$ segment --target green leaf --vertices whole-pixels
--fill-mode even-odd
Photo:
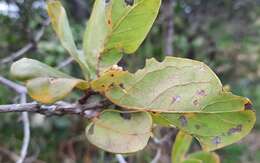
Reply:
[[[189,159],[182,162],[183,163],[204,163],[200,160],[196,159]]]
[[[196,137],[200,142],[205,150],[213,150],[233,143],[239,140],[249,133],[253,127],[255,122],[255,114],[251,107],[251,102],[246,98],[234,95],[222,89],[222,84],[212,70],[203,63],[187,59],[168,57],[161,63],[154,60],[150,60],[146,63],[146,67],[133,74],[126,71],[114,70],[110,70],[98,79],[91,82],[91,88],[102,93],[115,104],[127,109],[133,110],[146,111],[157,113],[154,117],[155,122],[179,128],[187,133]]]
[[[199,152],[193,153],[188,156],[189,159],[197,159],[202,161],[202,163],[220,163],[220,159],[218,155],[216,153],[210,152],[205,152],[201,151]]]
[[[96,0],[94,6],[90,19],[88,23],[84,38],[84,49],[89,65],[91,65],[92,73],[95,74],[100,71],[99,65],[102,64],[102,60],[101,58],[112,51],[116,50],[115,55],[121,55],[122,52],[129,53],[133,53],[138,48],[145,38],[151,27],[158,13],[161,1],[162,0],[135,0],[133,4],[129,4],[123,0],[111,0],[107,1],[103,0]],[[116,57],[119,58],[108,63],[106,68],[108,68],[112,65],[117,63],[120,57]]]
[[[114,110],[106,110],[101,115],[94,119],[92,123],[90,123],[86,129],[86,135],[89,141],[93,144],[100,148],[109,152],[116,153],[130,153],[138,151],[145,147],[151,135],[152,119],[150,115],[146,112],[130,113],[125,113]]]
[[[41,77],[63,78],[71,78],[70,76],[57,70],[57,69],[51,67],[43,63],[36,60],[25,58],[23,58],[13,63],[10,71],[12,76],[21,81],[26,81],[34,78]]]
[[[179,131],[176,137],[172,150],[171,157],[172,159],[172,163],[179,163],[185,159],[185,156],[192,142],[192,136],[189,135],[181,131]]]
[[[79,64],[81,68],[82,69],[86,79],[88,80],[90,76],[89,71],[89,67],[87,64],[85,57],[83,53],[79,52],[75,44],[74,40],[65,10],[60,2],[61,1],[53,0],[49,0],[47,4],[48,4],[47,8],[48,14],[51,19],[52,25],[53,28],[60,40],[64,48],[70,53],[74,60],[76,60]]]
[[[17,79],[21,81],[25,82],[28,89],[28,94],[34,99],[43,103],[52,103],[61,99],[68,95],[72,90],[75,87],[82,90],[85,90],[89,88],[89,83],[83,80],[74,78],[55,69],[51,67],[36,60],[24,58],[14,63],[11,67],[11,75]]]
[[[156,123],[169,126],[176,127],[189,134],[195,137],[201,144],[203,149],[207,151],[211,151],[225,146],[234,143],[238,141],[249,133],[253,127],[255,123],[255,112],[251,110],[246,110],[242,111],[231,112],[217,113],[170,113],[154,114],[153,116],[155,124]]]
[[[239,97],[222,90],[222,85],[220,81],[211,69],[201,62],[186,59],[171,57],[167,57],[162,63],[158,62],[153,59],[147,61],[145,68],[133,74],[126,71],[115,70],[111,70],[107,72],[98,79],[93,81],[91,85],[93,89],[102,93],[114,103],[124,108],[136,110],[141,110],[157,112],[170,112],[174,113],[187,112],[202,112],[207,113],[241,111],[244,109],[244,105],[249,101],[245,98]]]

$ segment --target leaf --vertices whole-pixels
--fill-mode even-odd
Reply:
[[[129,53],[133,53],[140,45],[143,41],[150,29],[158,13],[161,1],[162,0],[136,0],[130,4],[123,0],[96,0],[94,6],[90,19],[88,23],[84,38],[84,50],[87,57],[88,63],[91,65],[92,73],[95,73],[100,70],[99,65],[102,64],[102,58],[111,51],[117,51],[114,55],[121,55],[122,52]],[[115,59],[107,64],[107,68],[114,64],[115,64],[119,61]],[[122,57],[118,57],[119,60]]]
[[[88,89],[88,85],[86,81],[78,79],[68,78],[48,78],[44,77],[46,78],[38,78],[32,79],[27,82],[26,86],[28,90],[28,94],[34,99],[43,103],[47,103],[48,104],[53,103],[67,96],[73,89],[75,87],[79,89],[84,90]]]
[[[200,160],[196,159],[187,159],[189,160],[185,160],[181,163],[204,163]]]
[[[151,132],[152,122],[151,116],[145,112],[131,113],[125,113],[114,110],[105,111],[91,123],[90,123],[86,129],[86,135],[89,141],[96,146],[100,148],[109,152],[116,153],[130,153],[138,151],[145,147],[149,139],[152,134]]]
[[[179,163],[185,159],[185,156],[192,142],[192,136],[189,135],[181,131],[179,131],[176,137],[175,142],[173,146],[171,155],[172,161],[172,163]]]
[[[242,111],[233,112],[215,113],[171,113],[153,114],[154,122],[163,125],[174,126],[191,135],[198,139],[203,149],[207,151],[211,151],[225,146],[234,143],[238,141],[249,133],[253,127],[255,123],[255,112],[252,110],[246,110]]]
[[[24,58],[14,63],[11,67],[11,75],[17,79],[21,81],[25,82],[28,89],[28,94],[34,99],[43,103],[52,103],[61,99],[68,95],[72,90],[75,87],[82,90],[85,90],[89,88],[89,83],[83,80],[74,78],[55,69],[51,67],[36,60]]]
[[[98,79],[91,83],[91,88],[102,93],[114,103],[124,108],[135,110],[142,110],[156,112],[170,112],[174,113],[187,112],[202,112],[206,113],[225,112],[240,111],[244,110],[244,105],[248,102],[247,98],[236,96],[228,92],[224,92],[220,81],[211,69],[201,62],[186,59],[171,57],[167,57],[161,64],[153,59],[147,61],[145,68],[133,74],[126,71],[114,70],[108,71]]]
[[[220,159],[218,155],[215,153],[209,152],[205,152],[201,151],[199,152],[193,153],[188,156],[189,159],[197,159],[202,161],[202,163],[220,163]]]
[[[10,71],[12,76],[21,81],[26,81],[34,78],[41,77],[63,78],[71,78],[70,76],[57,70],[57,69],[51,67],[43,63],[36,60],[25,58],[23,58],[13,63]]]
[[[149,60],[144,69],[132,74],[126,71],[114,70],[110,70],[98,79],[91,82],[91,88],[103,94],[115,104],[123,108],[138,111],[147,111],[155,113],[154,119],[156,123],[165,124],[169,126],[177,127],[185,132],[194,136],[198,139],[205,150],[213,150],[233,143],[239,140],[249,133],[253,127],[255,122],[255,114],[251,107],[251,102],[246,98],[234,95],[231,93],[222,90],[222,85],[217,77],[212,70],[203,63],[191,60],[171,57],[167,57],[164,61],[160,63],[154,60]]]
[[[78,50],[75,44],[74,40],[65,10],[60,2],[61,1],[53,0],[49,0],[47,4],[48,4],[47,7],[48,14],[51,19],[52,25],[53,28],[60,40],[64,48],[70,53],[74,60],[76,60],[79,64],[84,73],[86,79],[88,80],[90,76],[89,71],[89,66],[88,66],[84,55],[78,51]]]

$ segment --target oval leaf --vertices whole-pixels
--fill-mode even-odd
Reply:
[[[97,73],[97,71],[100,71],[100,65],[104,65],[102,59],[105,55],[110,54],[113,56],[117,56],[119,57],[110,57],[114,60],[110,60],[109,64],[106,64],[108,69],[110,65],[116,64],[122,55],[117,53],[119,52],[132,53],[138,48],[143,41],[150,29],[158,13],[161,1],[162,0],[134,0],[133,3],[128,3],[128,1],[122,0],[96,0],[94,6],[90,19],[88,23],[84,38],[84,50],[87,57],[89,63],[92,69],[92,73]],[[115,51],[119,51],[113,54],[109,51]]]
[[[70,76],[57,70],[57,69],[51,67],[43,63],[36,60],[25,58],[23,58],[13,63],[10,70],[11,75],[18,80],[22,81],[26,81],[34,78],[43,77],[63,78],[71,78]]]
[[[171,57],[167,57],[161,64],[153,59],[147,61],[145,68],[133,74],[125,71],[111,70],[107,72],[97,80],[93,81],[91,85],[93,89],[102,93],[114,103],[124,108],[136,110],[141,110],[157,112],[170,112],[174,113],[183,112],[202,112],[206,113],[240,111],[244,109],[244,105],[248,102],[246,98],[239,97],[227,92],[223,92],[221,83],[217,77],[211,69],[201,62],[186,59]]]
[[[52,25],[53,28],[60,40],[63,46],[79,64],[85,75],[86,79],[88,79],[90,74],[89,73],[89,68],[86,62],[85,56],[81,53],[78,50],[75,44],[74,40],[65,10],[60,2],[60,1],[55,0],[51,0],[46,4],[48,4],[47,7],[48,14],[51,19]]]
[[[62,99],[68,95],[73,89],[75,87],[79,89],[84,90],[88,89],[88,84],[86,81],[78,79],[68,78],[36,78],[29,80],[26,84],[26,86],[28,90],[28,94],[34,99],[40,102],[50,104]]]
[[[89,141],[93,144],[100,148],[109,152],[116,153],[131,153],[143,149],[146,145],[149,139],[152,134],[151,132],[152,122],[151,116],[145,112],[131,113],[125,113],[111,110],[109,111],[105,111],[91,123],[90,123],[86,129],[86,135]]]

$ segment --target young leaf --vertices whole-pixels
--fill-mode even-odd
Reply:
[[[140,45],[149,31],[158,13],[161,1],[162,0],[134,0],[133,3],[129,3],[123,0],[96,0],[94,6],[90,19],[88,23],[84,38],[84,50],[87,57],[88,62],[92,69],[92,73],[95,74],[101,69],[99,67],[102,62],[102,58],[107,54],[112,53],[109,51],[113,51],[114,55],[119,56],[115,59],[110,61],[106,68],[108,68],[112,65],[117,63],[120,58],[122,52],[129,53],[133,53]]]
[[[185,160],[182,162],[180,163],[204,163],[200,160],[196,159],[187,159],[189,160]]]
[[[201,151],[199,152],[193,153],[188,156],[189,159],[197,159],[202,161],[202,163],[220,163],[220,159],[218,155],[215,153],[209,152],[205,152]]]
[[[75,87],[82,90],[85,90],[89,88],[89,83],[83,80],[74,78],[55,69],[51,67],[36,60],[24,58],[14,63],[11,67],[11,75],[17,79],[21,81],[25,82],[28,89],[28,94],[34,99],[43,103],[52,103],[61,99],[68,95],[72,90]]]
[[[157,112],[170,112],[174,113],[187,112],[202,112],[206,113],[241,111],[244,109],[244,105],[249,101],[246,99],[223,91],[221,83],[212,70],[204,64],[200,62],[186,59],[171,57],[167,57],[161,64],[153,59],[147,61],[145,68],[133,74],[126,71],[114,70],[108,71],[98,79],[92,82],[91,85],[93,89],[102,93],[114,103],[124,108]]]
[[[90,123],[86,129],[86,135],[89,141],[93,144],[100,148],[109,152],[116,153],[131,153],[143,149],[146,145],[149,139],[152,134],[151,132],[152,122],[151,116],[145,112],[131,113],[125,113],[114,110],[105,111],[91,123]]]
[[[217,113],[168,113],[154,114],[153,116],[155,123],[158,123],[162,125],[174,126],[191,135],[195,137],[201,144],[203,149],[207,151],[211,151],[225,146],[234,143],[238,141],[249,133],[253,127],[255,123],[255,112],[251,110],[246,110],[242,111],[231,112]]]
[[[181,131],[179,131],[176,137],[174,144],[172,148],[171,159],[172,157],[172,163],[179,163],[185,159],[185,156],[192,142],[192,136],[189,135]]]
[[[88,66],[84,55],[78,51],[78,50],[75,44],[74,40],[65,10],[60,2],[61,1],[53,0],[49,0],[48,3],[47,9],[49,17],[51,18],[52,26],[54,30],[59,38],[63,46],[79,64],[81,68],[82,69],[86,79],[88,80],[89,78],[89,66]]]

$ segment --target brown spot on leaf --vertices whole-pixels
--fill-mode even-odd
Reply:
[[[114,74],[109,75],[112,77],[114,77]]]
[[[221,143],[221,137],[219,136],[217,136],[213,138],[212,141],[213,144],[217,145]]]
[[[187,118],[183,115],[179,117],[179,121],[182,127],[183,127],[187,126],[188,120],[187,122]]]
[[[120,88],[125,89],[124,85],[125,84],[121,83],[119,84]]]
[[[120,115],[123,119],[128,120],[132,119],[131,118],[131,114],[129,113],[120,113]]]
[[[247,102],[244,106],[245,110],[252,110],[252,103],[251,102]]]
[[[124,0],[126,4],[132,6],[134,4],[134,0]]]
[[[207,95],[205,91],[206,90],[198,90],[196,94],[200,96],[206,96]]]
[[[201,127],[200,125],[196,124],[195,127],[198,131]]]
[[[243,125],[240,124],[235,127],[229,129],[228,131],[228,135],[231,135],[235,133],[241,132],[242,130]]]
[[[89,135],[93,135],[94,133],[94,125],[92,124],[89,129],[88,131]]]
[[[49,78],[49,82],[52,84],[55,83],[55,79],[53,78]]]
[[[194,100],[193,103],[196,107],[199,103],[198,100]]]

